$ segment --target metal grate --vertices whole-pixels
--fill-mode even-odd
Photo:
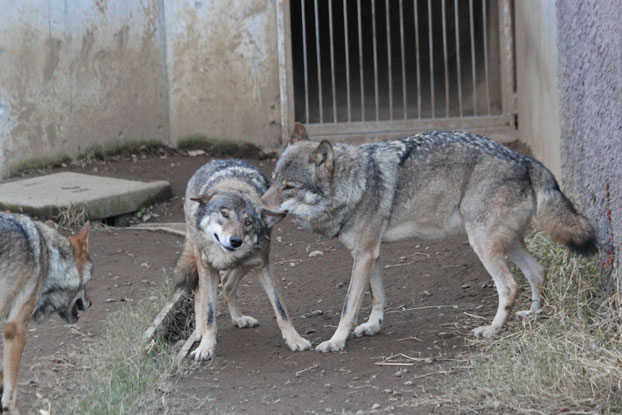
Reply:
[[[288,41],[291,51],[284,63],[291,65],[288,80],[290,114],[294,120],[306,123],[313,135],[408,130],[427,127],[494,126],[510,125],[511,120],[512,70],[511,29],[509,0],[292,0],[286,4],[289,18]]]

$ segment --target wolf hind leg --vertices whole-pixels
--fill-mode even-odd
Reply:
[[[470,232],[467,227],[468,240],[485,268],[492,277],[496,287],[499,301],[497,311],[491,325],[478,327],[473,330],[475,337],[486,338],[491,337],[499,332],[509,315],[516,297],[518,286],[514,280],[505,259],[506,249],[506,244],[503,237],[498,234],[486,233],[475,231]],[[486,235],[481,237],[478,235]]]
[[[249,269],[242,267],[236,267],[226,272],[222,278],[223,294],[227,303],[233,325],[240,328],[249,328],[258,326],[259,322],[254,317],[242,314],[238,306],[237,289],[242,278],[248,273]]]
[[[383,321],[384,308],[386,304],[386,298],[383,284],[382,269],[383,269],[381,255],[375,263],[370,282],[370,290],[372,298],[372,309],[367,322],[356,327],[353,334],[358,337],[364,336],[369,336],[377,334],[381,329]]]
[[[520,268],[530,285],[532,293],[532,302],[529,310],[522,310],[515,313],[518,317],[525,317],[535,313],[542,308],[543,295],[542,294],[545,283],[545,277],[544,268],[530,254],[525,247],[523,239],[519,238],[511,245],[508,254],[509,258]]]

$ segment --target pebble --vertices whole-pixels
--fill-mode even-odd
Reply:
[[[384,393],[389,394],[391,394],[393,391],[390,389],[384,389]]]
[[[466,283],[462,285],[461,288],[464,289],[470,288],[471,286],[470,284],[466,284]]]
[[[333,411],[333,409],[329,407],[327,407],[326,409],[325,407],[325,412],[328,413],[332,413]]]
[[[381,408],[381,405],[378,403],[374,403],[371,408],[371,410],[376,410]]]
[[[413,385],[413,381],[409,380],[407,382],[406,380],[403,384],[406,386],[410,386]]]
[[[314,250],[307,255],[310,257],[322,256],[325,254],[322,251],[318,250]]]

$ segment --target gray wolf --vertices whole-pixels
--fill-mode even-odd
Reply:
[[[213,357],[216,343],[216,311],[218,282],[222,279],[223,293],[228,306],[233,325],[241,328],[258,326],[257,320],[240,312],[237,302],[237,289],[240,281],[250,270],[255,270],[275,312],[278,326],[286,343],[291,350],[305,350],[311,348],[311,343],[300,336],[294,327],[273,281],[269,265],[270,233],[272,226],[281,220],[286,214],[267,210],[260,201],[260,197],[269,188],[269,181],[256,167],[240,160],[216,160],[202,166],[188,182],[184,205],[186,228],[186,238],[184,250],[178,261],[175,273],[181,281],[179,286],[195,292],[195,310],[196,328],[193,335],[200,344],[190,355],[196,360],[208,360]]]
[[[551,172],[536,160],[523,156],[487,138],[463,132],[428,132],[405,138],[358,146],[309,141],[303,125],[296,123],[290,142],[279,158],[273,173],[272,185],[261,199],[268,208],[294,214],[306,228],[340,240],[351,252],[354,260],[351,279],[338,328],[331,339],[318,345],[316,350],[323,352],[341,350],[356,322],[365,289],[370,284],[372,296],[372,310],[368,321],[353,329],[356,336],[373,335],[381,329],[385,299],[382,278],[381,243],[416,237],[439,238],[465,232],[471,246],[495,282],[499,299],[498,309],[492,324],[473,329],[476,337],[490,337],[498,332],[508,317],[517,293],[517,287],[506,262],[506,254],[523,272],[532,287],[532,302],[529,310],[517,312],[521,317],[536,312],[542,307],[542,290],[545,279],[543,269],[525,248],[524,237],[531,219],[535,217],[538,227],[576,251],[589,255],[597,250],[594,229],[563,194]]]
[[[45,223],[34,221],[23,215],[0,213],[0,318],[6,319],[3,329],[3,372],[0,372],[0,382],[2,386],[1,412],[17,413],[16,402],[16,391],[18,371],[26,338],[26,326],[30,319],[37,319],[55,312],[68,323],[75,323],[79,317],[79,311],[88,309],[91,304],[86,292],[86,283],[92,278],[93,266],[88,254],[88,234],[91,226],[87,223],[78,234],[67,238],[55,230],[53,223],[49,222]]]

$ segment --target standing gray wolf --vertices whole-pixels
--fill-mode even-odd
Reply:
[[[311,348],[311,343],[300,336],[294,328],[273,281],[269,265],[270,231],[272,226],[284,217],[285,213],[273,212],[265,208],[259,199],[269,186],[269,181],[256,167],[239,160],[215,160],[201,167],[188,182],[184,206],[186,225],[186,240],[184,250],[177,264],[175,274],[181,279],[180,286],[195,292],[195,311],[196,327],[193,335],[200,344],[191,354],[195,360],[208,360],[213,357],[216,341],[216,318],[217,290],[220,274],[224,294],[234,327],[255,327],[260,323],[251,316],[242,315],[237,305],[237,290],[240,280],[251,270],[256,270],[261,284],[266,292],[274,310],[279,328],[286,343],[291,350],[305,350]]]
[[[358,146],[339,144],[333,145],[328,141],[310,142],[303,125],[298,122],[294,127],[291,141],[279,158],[273,174],[272,185],[261,199],[268,208],[293,213],[304,227],[331,237],[336,237],[350,250],[354,260],[351,279],[338,328],[331,339],[320,344],[315,350],[324,352],[341,350],[355,325],[366,285],[370,285],[372,296],[372,310],[368,321],[354,329],[355,336],[373,335],[381,329],[385,299],[382,278],[381,243],[416,237],[439,238],[458,233],[466,233],[469,243],[495,281],[499,299],[498,310],[491,325],[474,328],[474,336],[489,337],[498,332],[508,317],[517,293],[517,287],[505,259],[506,254],[523,272],[531,285],[532,301],[530,310],[517,312],[521,317],[535,312],[542,307],[542,290],[545,279],[543,269],[525,248],[524,237],[531,218],[535,216],[538,226],[575,251],[586,254],[597,251],[594,229],[564,195],[550,171],[537,161],[519,154],[487,138],[460,132],[429,132],[406,138]]]
[[[6,318],[3,330],[3,372],[0,372],[0,381],[2,388],[1,412],[6,411],[17,414],[16,401],[16,391],[18,371],[25,342],[27,322],[32,318],[36,319],[57,312],[67,323],[75,323],[79,317],[79,310],[87,310],[91,304],[86,292],[85,284],[91,279],[93,267],[88,254],[88,235],[90,227],[88,222],[77,235],[67,238],[56,231],[51,223],[36,222],[23,215],[0,213],[0,318]]]

